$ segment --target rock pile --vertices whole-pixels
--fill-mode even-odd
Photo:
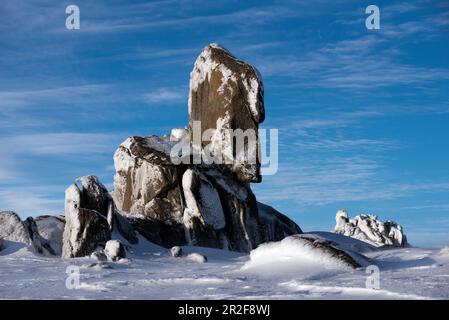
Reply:
[[[407,245],[407,239],[403,231],[403,228],[395,222],[388,220],[384,222],[374,215],[366,215],[364,214],[358,215],[351,219],[349,219],[347,211],[343,210],[339,210],[336,215],[336,225],[334,231],[336,233],[355,238],[369,243],[376,246],[395,246],[402,247]]]

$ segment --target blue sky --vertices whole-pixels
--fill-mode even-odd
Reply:
[[[292,218],[305,230],[328,230],[333,228],[336,209],[347,208],[351,216],[360,213],[374,213],[385,219],[393,219],[403,225],[411,243],[430,247],[449,243],[449,3],[445,1],[219,1],[47,1],[1,0],[0,12],[0,210],[16,210],[22,217],[63,212],[64,189],[79,176],[95,173],[111,189],[114,174],[112,156],[118,144],[130,135],[164,134],[174,127],[184,127],[187,123],[188,78],[195,59],[205,45],[211,42],[218,42],[239,57],[256,66],[263,75],[267,116],[262,128],[279,128],[279,172],[253,187],[259,200],[274,206]],[[81,12],[81,30],[65,29],[65,7],[70,4],[79,5]],[[365,29],[365,7],[371,4],[379,5],[381,13],[381,30]]]

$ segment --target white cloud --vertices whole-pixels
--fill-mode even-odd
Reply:
[[[187,102],[187,94],[186,90],[182,90],[177,88],[160,88],[153,91],[151,92],[143,95],[143,97],[146,102],[153,103],[179,102],[183,101]]]
[[[0,91],[0,108],[5,109],[5,108],[24,107],[35,105],[42,107],[42,102],[65,103],[70,100],[70,103],[79,102],[84,98],[88,98],[93,95],[97,95],[109,87],[105,85],[97,84],[88,84],[90,85],[67,86],[63,86],[45,89],[29,90],[20,90]]]
[[[1,157],[12,157],[17,154],[28,155],[73,156],[77,156],[89,157],[93,155],[103,154],[111,151],[120,141],[117,134],[89,133],[82,133],[73,132],[69,133],[53,133],[31,134],[24,134],[0,138],[0,145],[2,145]]]
[[[64,206],[63,193],[65,189],[63,186],[57,186],[61,197],[53,197],[49,196],[49,191],[55,188],[47,185],[43,191],[43,187],[17,187],[3,188],[0,191],[0,211],[6,211],[8,210],[17,212],[23,219],[29,216],[33,216],[49,214],[63,214]]]

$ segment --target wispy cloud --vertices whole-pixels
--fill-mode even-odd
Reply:
[[[108,86],[100,84],[87,84],[89,85],[66,86],[61,86],[47,89],[25,90],[20,90],[0,91],[0,107],[4,112],[6,108],[23,107],[33,105],[41,107],[43,103],[49,102],[56,103],[71,103],[92,97],[92,95],[97,95],[102,92],[104,93]]]
[[[143,98],[145,102],[152,103],[154,104],[159,103],[178,102],[187,101],[187,90],[184,88],[159,88],[151,92],[144,94]]]
[[[173,17],[173,15],[165,15],[163,18],[155,16],[151,19],[140,19],[135,16],[119,20],[91,21],[84,22],[83,32],[91,32],[95,33],[102,32],[112,32],[129,31],[143,29],[147,31],[152,28],[183,28],[198,25],[206,25],[210,24],[217,25],[223,24],[230,25],[237,23],[241,23],[251,18],[253,23],[262,24],[267,22],[297,15],[298,14],[280,6],[267,6],[263,7],[259,6],[251,8],[239,10],[228,13],[213,14],[181,17]],[[172,7],[170,13],[174,11]]]
[[[0,190],[0,211],[4,211],[9,210],[17,212],[22,218],[26,218],[28,216],[33,216],[49,214],[63,214],[64,200],[63,201],[64,186],[57,186],[58,192],[52,196],[50,194],[51,187],[47,185],[44,187],[11,187]]]
[[[89,133],[79,133],[74,132],[70,133],[54,133],[28,134],[0,137],[0,143],[2,147],[1,155],[5,157],[20,154],[25,155],[73,156],[90,157],[94,155],[103,154],[106,152],[110,152],[120,139],[117,134]]]

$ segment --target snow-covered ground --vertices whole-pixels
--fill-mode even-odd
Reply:
[[[433,249],[406,248],[383,250],[372,249],[357,240],[328,233],[319,232],[309,234],[341,242],[342,247],[358,247],[380,270],[380,289],[372,289],[365,287],[368,275],[365,268],[354,270],[325,257],[311,253],[305,249],[291,246],[287,243],[265,246],[249,255],[213,249],[193,247],[183,247],[184,253],[198,252],[207,256],[208,263],[199,263],[183,257],[177,258],[172,257],[169,250],[151,244],[143,240],[128,253],[129,260],[118,262],[100,262],[89,258],[65,259],[37,256],[18,244],[10,245],[0,253],[0,298],[5,299],[194,299],[402,299],[449,298],[449,248]],[[76,289],[68,289],[66,285],[68,266],[80,267],[80,286]]]

